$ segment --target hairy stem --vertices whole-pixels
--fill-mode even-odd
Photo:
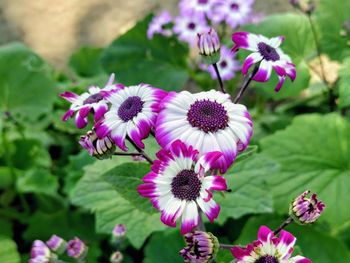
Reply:
[[[153,164],[153,160],[140,148],[139,148],[131,138],[127,137],[127,139],[140,154],[152,165]]]
[[[277,229],[273,232],[275,236],[276,235],[279,234],[281,230],[282,230],[287,226],[293,222],[293,221],[292,217],[288,217]]]
[[[221,92],[226,93],[222,79],[218,68],[217,63],[215,63],[211,65],[213,66],[213,67],[217,76],[217,77],[220,87]]]
[[[225,249],[230,250],[233,246],[234,245],[224,244],[219,244],[220,249]]]
[[[245,80],[238,93],[235,99],[234,98],[234,103],[238,103],[240,100],[245,91],[248,87],[253,78],[256,74],[258,70],[259,66],[257,65],[256,64],[253,70],[249,76],[249,78],[245,79]]]

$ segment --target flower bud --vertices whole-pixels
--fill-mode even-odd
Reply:
[[[211,29],[207,32],[202,33],[198,33],[197,42],[197,47],[198,45],[200,55],[202,55],[203,59],[206,64],[212,64],[217,63],[220,59],[220,41],[217,33],[213,28],[209,28]]]
[[[113,263],[118,263],[122,262],[123,258],[123,256],[121,252],[119,251],[117,251],[113,253],[110,258],[110,262]]]
[[[46,242],[47,245],[50,249],[58,254],[62,254],[66,249],[67,245],[67,242],[63,239],[60,237],[56,235],[52,235],[50,239]]]
[[[184,235],[187,246],[178,253],[183,257],[185,262],[205,263],[210,261],[215,258],[217,252],[219,247],[219,243],[216,237],[210,232],[195,231]]]
[[[30,255],[31,257],[29,261],[31,263],[49,263],[52,255],[50,250],[43,241],[39,240],[35,240],[33,243],[31,250],[31,254]]]
[[[81,137],[79,141],[80,145],[88,151],[90,155],[95,157],[98,159],[106,159],[111,157],[115,151],[116,148],[114,143],[112,139],[108,136],[105,137],[101,139],[98,138],[94,130],[90,131],[88,131],[86,135],[82,136]]]
[[[87,255],[88,247],[84,244],[85,243],[78,238],[76,236],[74,239],[70,240],[67,244],[67,255],[75,259],[83,259]]]
[[[124,224],[117,224],[114,228],[112,233],[114,238],[117,239],[119,239],[125,236],[126,234],[126,228]]]
[[[319,218],[325,207],[325,204],[321,201],[317,199],[317,195],[316,194],[312,194],[310,198],[308,197],[310,193],[310,191],[305,191],[304,193],[299,196],[291,203],[289,211],[290,216],[294,219],[295,222],[302,225],[309,224],[314,222]]]

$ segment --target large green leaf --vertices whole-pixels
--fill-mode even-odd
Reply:
[[[13,263],[18,263],[20,262],[20,258],[18,253],[16,243],[7,237],[1,236],[0,237],[0,262]]]
[[[340,72],[339,89],[339,106],[343,108],[348,107],[350,106],[350,57],[348,57],[348,58],[344,60],[342,68]]]
[[[54,87],[54,83],[51,74],[51,70],[47,64],[38,56],[26,47],[21,44],[16,43],[14,44],[10,44],[0,47],[0,111],[8,111],[13,114],[18,115],[31,121],[35,120],[42,115],[51,112],[51,111],[56,93]]]
[[[88,209],[96,214],[96,228],[98,232],[106,233],[110,233],[115,225],[121,223],[126,225],[127,229],[127,236],[130,240],[131,244],[137,248],[141,247],[145,240],[152,232],[164,229],[165,227],[159,220],[160,215],[158,214],[151,215],[137,208],[129,201],[116,191],[112,185],[105,181],[102,175],[109,170],[114,168],[124,162],[123,157],[100,161],[86,167],[85,174],[72,191],[71,194],[73,203]],[[152,206],[148,202],[147,206]],[[136,189],[134,189],[135,193],[136,195]]]
[[[312,260],[312,262],[322,263],[339,262],[350,262],[350,255],[344,243],[337,238],[331,236],[324,231],[316,229],[316,227],[306,226],[301,226],[294,224],[292,224],[285,229],[292,233],[297,239],[296,245],[301,249],[303,256],[304,256]],[[275,215],[270,215],[268,216],[262,216],[250,218],[243,229],[240,238],[234,243],[237,244],[245,245],[257,239],[257,234],[260,226],[265,225],[272,229],[276,229],[281,223],[284,220]]]
[[[174,37],[168,38],[158,35],[154,36],[153,40],[149,40],[146,35],[148,25],[151,19],[150,15],[142,21],[136,24],[133,28],[117,39],[102,53],[102,63],[105,69],[110,73],[116,73],[117,80],[127,85],[142,83],[147,83],[166,90],[177,90],[181,88],[188,78],[185,61],[189,50]]]
[[[350,22],[350,1],[346,0],[345,1],[335,0],[320,0],[316,10],[317,11],[316,15],[318,26],[320,33],[320,44],[322,52],[326,52],[332,59],[342,60],[350,55],[350,49],[347,42],[347,37],[343,37],[340,33],[342,29],[343,23],[346,21]]]
[[[340,227],[345,223],[350,221],[350,211],[348,207],[349,195],[348,186],[350,182],[350,125],[348,121],[336,114],[332,114],[324,116],[315,114],[296,117],[292,123],[287,129],[278,132],[262,140],[262,154],[271,158],[280,165],[280,171],[274,175],[266,174],[274,199],[277,212],[285,214],[288,210],[288,205],[291,200],[307,189],[317,192],[322,200],[326,203],[326,209],[321,218],[326,220],[335,228]]]
[[[272,212],[272,198],[266,185],[264,174],[271,173],[278,168],[275,164],[268,159],[253,157],[240,162],[233,166],[233,168],[229,170],[225,176],[228,181],[228,185],[232,192],[221,195],[217,194],[214,199],[220,204],[221,208],[220,214],[217,221],[222,224],[229,218],[238,218],[244,215],[249,214],[268,213]]]

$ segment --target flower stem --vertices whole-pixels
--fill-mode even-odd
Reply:
[[[152,165],[153,164],[153,160],[140,148],[136,145],[134,141],[128,137],[127,138],[127,139],[140,154]]]
[[[220,88],[222,92],[222,93],[226,93],[222,79],[218,68],[217,63],[215,63],[211,65],[213,66],[213,67],[217,76],[217,78],[219,82]]]
[[[116,152],[112,155],[121,156],[143,156],[143,154],[141,153],[132,153],[120,152]]]
[[[274,235],[280,234],[278,233],[285,228],[287,226],[293,222],[293,221],[292,217],[289,217],[274,231]]]
[[[202,231],[204,231],[205,233],[206,229],[203,221],[202,215],[202,211],[200,209],[199,214],[199,223],[197,227],[197,230]]]
[[[234,100],[234,103],[238,103],[240,100],[243,94],[248,87],[253,78],[256,74],[258,70],[259,66],[257,65],[256,64],[248,79],[245,79],[245,80],[239,91],[239,92]]]
[[[225,249],[230,250],[233,246],[234,245],[224,244],[219,244],[219,246],[221,249]]]

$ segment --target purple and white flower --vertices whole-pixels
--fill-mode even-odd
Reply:
[[[44,242],[40,240],[35,240],[32,245],[31,252],[30,256],[31,256],[30,260],[28,261],[31,263],[49,263],[51,258],[51,252],[50,250]]]
[[[125,139],[129,138],[139,147],[143,149],[144,147],[142,140],[146,138],[154,127],[159,109],[159,104],[160,102],[166,94],[166,92],[162,90],[154,88],[146,84],[138,84],[140,85],[126,87],[122,87],[117,90],[107,91],[103,93],[104,99],[111,103],[111,109],[105,114],[104,119],[99,122],[95,125],[96,133],[99,138],[103,138],[106,136],[110,136],[117,146],[124,151],[128,150],[125,144]]]
[[[178,38],[182,41],[189,43],[191,46],[195,46],[197,41],[197,34],[203,32],[208,31],[209,27],[204,16],[205,15],[199,15],[194,13],[191,13],[187,14],[183,14],[175,18],[175,22],[174,27],[173,29],[176,34],[178,34]]]
[[[83,241],[76,237],[75,238],[67,242],[67,255],[75,259],[81,259],[85,258],[86,254],[87,254],[88,248]]]
[[[235,58],[236,54],[230,51],[230,49],[224,46],[222,46],[220,50],[220,60],[217,64],[218,69],[220,73],[222,80],[229,80],[235,77],[235,72],[239,71],[241,68],[239,61]],[[200,68],[207,70],[210,74],[212,79],[217,79],[217,75],[214,69],[211,65],[201,65]]]
[[[86,135],[80,137],[79,143],[83,148],[87,150],[90,155],[95,157],[99,159],[105,159],[109,158],[114,154],[115,150],[115,145],[113,141],[108,135],[100,139],[97,136],[95,130],[91,130],[86,133]]]
[[[238,263],[312,263],[312,261],[304,257],[300,256],[291,257],[296,239],[292,234],[286,231],[282,230],[278,238],[274,234],[267,226],[262,226],[259,230],[258,235],[258,239],[251,244],[249,244],[244,248],[238,246],[234,246],[231,250],[231,252],[235,258]]]
[[[195,232],[188,233],[184,236],[186,243],[186,247],[182,249],[179,253],[184,259],[185,262],[205,263],[208,262],[214,258],[217,252],[219,247],[219,243],[217,238],[210,232],[194,231]]]
[[[190,13],[193,14],[197,14],[201,15],[206,14],[210,11],[214,3],[218,1],[216,0],[181,0],[179,3],[179,9],[181,14],[186,14]]]
[[[218,91],[212,90],[210,91],[193,94],[187,91],[178,93],[172,92],[163,100],[160,106],[161,110],[158,116],[156,128],[156,141],[164,148],[168,147],[172,142],[178,139],[198,150],[201,156],[208,152],[218,151],[224,154],[214,162],[213,168],[219,169],[223,174],[234,161],[239,150],[244,150],[249,143],[252,133],[252,121],[249,113],[244,105],[232,103],[228,94],[224,94]]]
[[[304,193],[299,196],[291,203],[290,208],[290,215],[294,220],[296,222],[302,225],[313,223],[319,218],[325,208],[325,204],[321,201],[317,199],[317,195],[312,193],[311,197],[307,197],[310,195],[310,191],[305,191]]]
[[[206,176],[206,172],[210,170],[217,159],[221,157],[222,153],[218,152],[209,152],[199,158],[199,152],[191,146],[187,146],[179,140],[175,140],[170,146],[168,150],[162,149],[157,153],[158,160],[155,160],[152,166],[152,171],[143,178],[144,184],[138,186],[138,192],[144,197],[150,198],[153,206],[161,212],[161,221],[165,224],[171,227],[175,227],[177,218],[182,217],[181,230],[182,234],[188,233],[199,224],[199,208],[208,217],[211,222],[219,215],[220,207],[213,199],[212,190],[225,191],[227,188],[225,177],[216,175]]]
[[[149,25],[147,32],[147,37],[150,39],[152,39],[155,33],[156,34],[160,34],[164,36],[171,36],[172,34],[172,30],[168,28],[166,28],[167,25],[172,22],[172,18],[171,14],[167,11],[163,11],[158,15],[153,18]]]
[[[52,235],[50,239],[46,242],[47,246],[53,251],[59,254],[61,254],[65,251],[67,246],[67,242],[62,238],[56,235]]]
[[[212,6],[211,10],[208,14],[208,17],[215,23],[220,23],[224,21],[232,28],[235,28],[241,25],[246,24],[250,16],[252,11],[252,7],[254,3],[254,0],[247,0],[243,1],[239,0],[217,0],[215,4]]]
[[[221,46],[219,38],[217,33],[214,28],[210,28],[209,31],[198,33],[197,42],[197,46],[202,56],[212,56],[219,52]]]
[[[241,48],[254,52],[245,59],[242,69],[242,74],[246,75],[250,67],[255,64],[258,64],[259,68],[253,78],[253,80],[260,82],[265,82],[269,80],[271,75],[272,69],[274,69],[279,77],[279,81],[275,89],[276,93],[280,90],[284,83],[287,76],[293,81],[296,79],[296,71],[295,66],[292,62],[290,57],[283,52],[280,47],[285,37],[280,36],[268,39],[264,36],[245,32],[237,32],[232,35],[232,39],[235,45],[232,50],[236,51]]]
[[[66,121],[70,118],[76,113],[75,121],[76,125],[79,129],[87,126],[88,120],[88,115],[92,109],[94,112],[94,120],[95,122],[102,118],[105,113],[107,112],[108,108],[107,102],[103,98],[100,87],[92,86],[87,90],[89,91],[82,93],[80,96],[73,92],[67,91],[59,95],[65,99],[72,104],[69,109],[62,118],[63,121]],[[120,84],[113,85],[114,79],[114,74],[112,74],[103,90],[112,90],[118,87]]]

